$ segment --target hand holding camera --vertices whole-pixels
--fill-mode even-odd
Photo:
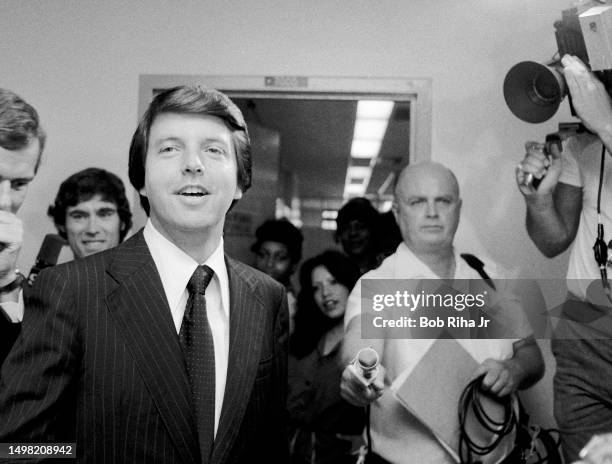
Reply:
[[[606,135],[612,135],[612,105],[610,97],[604,85],[588,68],[578,57],[570,55],[564,55],[561,61],[563,68],[563,72],[572,100],[573,107],[577,117],[579,117],[586,128],[591,131],[602,137]]]

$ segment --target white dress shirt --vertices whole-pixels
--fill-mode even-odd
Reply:
[[[229,281],[224,256],[222,239],[216,249],[204,263],[198,263],[159,232],[149,219],[144,229],[144,237],[161,278],[168,304],[170,308],[177,333],[179,333],[188,297],[187,284],[198,265],[208,265],[214,272],[214,276],[205,292],[207,317],[212,331],[215,355],[215,419],[214,427],[216,435],[218,427],[226,382],[229,350]]]
[[[12,323],[21,323],[23,319],[24,309],[23,292],[24,291],[20,290],[18,296],[18,301],[6,301],[0,303],[0,311],[4,312]]]
[[[390,388],[376,401],[371,405],[371,435],[375,450],[384,458],[394,463],[407,464],[414,462],[452,464],[454,460],[414,415],[408,413],[393,393],[404,381],[434,343],[434,339],[414,339],[406,338],[390,338],[385,340],[383,357],[381,361],[386,370],[385,385]],[[402,242],[398,247],[395,253],[386,258],[378,268],[363,275],[350,293],[344,318],[345,330],[351,319],[361,314],[362,307],[361,290],[362,279],[439,279],[439,277]],[[505,339],[458,339],[457,342],[467,350],[479,364],[488,358],[503,360],[513,357],[513,340]],[[454,279],[467,279],[482,280],[481,276],[465,262],[457,250],[454,250],[455,264]],[[504,275],[502,269],[490,260],[486,260],[485,265],[486,272],[494,279],[498,279]],[[526,336],[532,333],[521,311],[517,311],[517,316],[520,320],[517,329]],[[498,452],[502,454],[514,441],[513,436],[509,434],[505,445],[501,445]],[[501,285],[504,281],[496,280],[497,286]]]

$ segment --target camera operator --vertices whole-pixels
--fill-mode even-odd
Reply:
[[[8,90],[0,89],[0,309],[0,367],[19,333],[23,311],[23,303],[21,299],[21,288],[24,278],[16,269],[16,264],[23,240],[23,224],[16,214],[25,199],[29,184],[33,180],[39,165],[45,142],[45,134],[40,125],[37,111],[17,95]]]
[[[566,462],[572,462],[578,458],[578,453],[594,433],[612,432],[612,385],[609,380],[612,373],[612,341],[592,332],[594,327],[567,322],[588,315],[602,315],[602,309],[594,304],[595,288],[600,295],[607,285],[605,257],[599,265],[594,257],[593,244],[597,238],[604,250],[612,235],[612,127],[612,102],[606,88],[577,57],[566,55],[561,60],[564,75],[576,114],[590,133],[579,134],[567,140],[562,149],[552,145],[547,156],[542,144],[530,142],[526,143],[526,154],[516,171],[516,179],[527,206],[526,226],[529,235],[540,251],[548,257],[557,256],[572,245],[567,275],[568,297],[563,309],[563,317],[557,327],[552,345],[557,364],[554,382],[554,411],[560,429]],[[537,187],[530,181],[530,177],[541,180]]]

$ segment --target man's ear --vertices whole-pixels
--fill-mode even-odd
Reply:
[[[56,228],[60,234],[60,235],[65,236],[67,235],[65,225],[62,225],[56,224]]]

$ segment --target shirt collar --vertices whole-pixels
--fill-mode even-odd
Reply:
[[[436,279],[440,278],[421,260],[417,256],[404,242],[401,242],[396,251],[396,268],[398,271],[398,275],[403,275],[412,274],[415,278]],[[453,252],[455,260],[455,272],[453,278],[457,278],[457,275],[462,275],[465,273],[463,267],[463,261],[455,248],[453,246]]]
[[[199,264],[191,257],[164,236],[155,228],[149,218],[143,230],[144,237],[159,273],[169,306],[172,311],[177,307],[186,289],[188,281]],[[228,289],[229,281],[223,252],[224,246],[223,238],[221,238],[220,243],[210,256],[202,263],[210,267],[215,272],[213,281],[217,281],[220,289],[223,312],[229,317],[229,293]]]

